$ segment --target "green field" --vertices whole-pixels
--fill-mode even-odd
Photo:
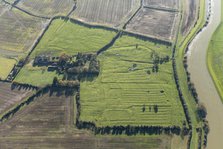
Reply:
[[[46,68],[40,68],[32,66],[32,59],[36,56],[42,54],[49,54],[52,56],[58,56],[63,53],[71,55],[75,55],[79,52],[95,52],[97,51],[108,43],[109,43],[116,34],[115,32],[108,31],[100,29],[88,28],[72,23],[69,21],[65,21],[60,19],[56,19],[58,20],[53,21],[50,27],[41,40],[34,51],[31,55],[29,64],[25,65],[21,71],[16,78],[15,81],[23,83],[26,83],[38,86],[43,86],[47,84],[51,84],[54,77],[58,75],[54,72],[48,72]]]
[[[116,34],[115,32],[108,31],[100,29],[91,28],[87,28],[73,23],[69,21],[65,21],[61,19],[58,19],[53,21],[49,29],[45,34],[36,48],[33,53],[32,56],[33,57],[40,54],[45,54],[47,53],[53,55],[58,55],[62,53],[65,53],[73,55],[77,54],[79,52],[95,52],[97,51],[104,46],[109,43]]]
[[[210,42],[208,51],[207,58],[208,68],[210,72],[216,86],[223,103],[223,11],[222,9],[222,14],[221,23],[218,28],[215,32]],[[223,8],[223,3],[222,6]]]
[[[16,62],[16,60],[15,59],[11,59],[3,57],[0,56],[0,78],[2,79],[6,79],[6,78],[10,72]]]
[[[54,71],[55,72],[51,72],[47,71],[47,67],[33,67],[31,63],[30,63],[25,66],[24,66],[20,72],[17,76],[15,80],[17,82],[31,84],[37,86],[44,86],[50,84],[52,84],[53,80],[53,79],[56,75],[57,77],[62,79],[63,75],[59,75]]]
[[[151,55],[154,51],[161,57],[167,56],[167,55],[171,56],[171,49],[161,45],[156,45],[150,42],[145,42],[132,37],[124,36],[118,39],[114,46],[99,56],[101,71],[99,77],[95,80],[91,82],[89,81],[85,81],[81,83],[80,95],[81,105],[81,111],[80,120],[85,121],[91,121],[95,122],[97,126],[131,125],[136,126],[146,125],[173,126],[173,125],[182,126],[182,123],[185,119],[173,77],[172,66],[172,60],[159,66],[159,72],[148,74],[148,70],[152,70],[153,63]],[[154,106],[158,105],[158,112],[155,112]],[[136,66],[133,71],[132,67],[134,64]],[[137,43],[139,47],[135,47]]]

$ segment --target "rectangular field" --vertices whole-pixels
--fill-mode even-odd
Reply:
[[[123,36],[115,43],[113,47],[99,56],[101,70],[99,76],[96,80],[89,82],[81,82],[80,94],[81,108],[80,120],[95,122],[97,126],[108,126],[121,125],[125,126],[129,125],[138,126],[144,125],[153,126],[171,126],[175,125],[181,127],[185,118],[173,77],[172,66],[171,60],[159,65],[159,69],[157,73],[153,72],[153,57],[154,51],[160,58],[168,56],[171,56],[171,48],[161,45],[156,45],[152,42],[139,40],[133,37]]]
[[[153,7],[162,8],[177,9],[179,8],[179,4],[180,0],[143,0],[143,5],[146,6]]]
[[[52,16],[62,15],[66,16],[73,7],[74,3],[74,0],[39,0],[19,0],[17,6],[34,14],[40,15],[43,16],[54,17]]]
[[[174,33],[176,29],[175,26],[175,22],[177,19],[178,18],[176,13],[158,10],[151,9],[147,8],[142,8],[137,14],[130,22],[127,26],[127,30],[130,31],[140,33],[146,35],[147,35],[158,38],[158,39],[171,40],[173,39]]]
[[[104,24],[112,26],[116,26],[120,25],[123,20],[125,20],[129,18],[139,7],[140,3],[140,0],[79,0],[81,1],[77,1],[77,8],[74,13],[73,16],[73,17],[82,19],[84,21],[95,23]]]

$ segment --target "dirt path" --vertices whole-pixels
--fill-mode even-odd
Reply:
[[[200,33],[198,35],[193,41],[191,44],[189,48],[188,57],[189,71],[191,74],[192,82],[194,82],[196,88],[200,99],[205,105],[207,109],[208,113],[207,118],[209,122],[210,126],[210,132],[208,136],[208,142],[207,149],[221,149],[223,146],[223,105],[215,87],[207,67],[206,60],[208,45],[212,35],[216,29],[220,22],[221,12],[221,1],[219,0],[212,0],[211,3],[212,7],[211,20],[207,27]]]

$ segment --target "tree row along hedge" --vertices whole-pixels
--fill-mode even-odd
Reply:
[[[163,127],[161,126],[143,126],[145,125],[137,126],[129,126],[131,125],[125,126],[113,126],[97,127],[95,123],[94,122],[80,121],[81,108],[80,97],[80,93],[79,91],[76,95],[76,104],[77,108],[76,119],[76,127],[79,129],[85,129],[93,131],[96,134],[100,134],[105,135],[103,134],[121,135],[121,134],[130,135],[128,136],[139,134],[143,135],[150,134],[148,135],[157,134],[155,135],[165,134],[188,135],[190,131],[191,130],[185,127],[182,129],[178,126]]]
[[[21,109],[23,107],[26,105],[28,105],[36,99],[42,95],[46,93],[50,90],[50,86],[47,86],[43,88],[38,90],[36,93],[26,99],[26,100],[19,104],[17,106],[6,113],[0,118],[0,123],[3,122],[3,121],[8,119]]]
[[[184,56],[183,62],[184,68],[186,72],[188,87],[189,91],[190,90],[193,97],[197,105],[199,102],[199,100],[198,95],[196,89],[194,85],[191,81],[190,74],[188,70],[188,61],[187,57],[188,56]],[[209,128],[207,120],[205,119],[203,130],[204,130],[204,137],[203,144],[205,148],[207,144],[207,136],[209,132]],[[200,128],[198,128],[198,149],[201,149],[202,147],[202,129]],[[196,36],[209,24],[210,14],[209,14],[205,23],[202,28],[201,28],[195,33],[194,37]],[[192,40],[190,40],[187,44],[185,51],[184,50],[185,55],[186,55],[189,50],[189,45],[191,44]],[[192,131],[190,136],[189,134],[190,137],[188,141],[188,149],[190,148],[190,144],[192,137]],[[200,13],[198,13],[198,17],[197,21],[200,17]],[[194,25],[194,27],[196,26],[198,22],[196,21]],[[199,6],[199,11],[197,12],[200,12],[200,8]]]

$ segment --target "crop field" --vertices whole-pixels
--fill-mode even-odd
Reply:
[[[182,27],[181,32],[183,35],[187,34],[191,28],[191,26],[192,28],[194,24],[196,19],[197,19],[198,8],[199,2],[198,0],[184,0],[183,3],[184,8],[183,11],[184,9],[183,16],[183,23]]]
[[[25,147],[33,148],[69,148],[78,149],[82,148],[103,149],[115,149],[113,148],[121,149],[126,148],[130,149],[141,148],[139,149],[150,148],[157,149],[170,148],[172,139],[172,137],[163,135],[157,136],[134,136],[130,137],[124,136],[95,136],[89,132],[76,129],[74,126],[73,122],[75,115],[75,105],[73,97],[66,97],[62,95],[60,96],[45,94],[32,103],[15,114],[12,118],[1,124],[0,129],[0,148],[27,148]]]
[[[147,8],[144,8],[139,11],[139,12],[130,22],[127,26],[127,30],[130,31],[139,33],[147,35],[158,38],[158,39],[171,40],[173,39],[174,33],[176,29],[175,26],[175,22],[178,17],[176,16],[179,15],[173,12],[169,12],[151,9]]]
[[[42,1],[36,0],[20,0],[17,5],[19,7],[23,9],[33,13],[36,14],[43,16],[47,16],[50,17],[58,15],[64,15],[66,16],[73,7],[74,3],[74,0],[40,0]]]
[[[11,90],[11,85],[10,83],[6,83],[0,82],[0,115],[4,113],[4,112],[8,110],[17,103],[24,99],[26,97],[31,94],[32,91],[23,89],[22,88],[20,89],[18,88]]]
[[[169,8],[178,9],[179,7],[179,0],[143,0],[143,5],[146,6],[154,7],[163,8]]]
[[[77,2],[77,8],[74,13],[73,16],[73,17],[82,19],[83,20],[89,22],[102,24],[106,24],[112,26],[116,26],[120,25],[122,21],[127,19],[138,9],[140,4],[140,0],[80,0],[78,1]]]
[[[6,79],[6,78],[10,72],[16,62],[16,60],[3,57],[0,56],[0,78],[2,79]]]
[[[155,51],[160,57],[171,56],[171,48],[149,42],[144,42],[133,37],[123,36],[115,43],[113,47],[99,56],[101,68],[99,77],[93,81],[85,81],[81,83],[80,95],[81,107],[81,111],[80,120],[85,121],[90,121],[95,122],[97,126],[108,126],[121,125],[125,126],[129,125],[138,126],[144,125],[155,126],[182,126],[182,123],[185,119],[182,107],[177,92],[175,83],[173,78],[172,65],[171,61],[168,62],[159,66],[159,70],[156,74],[152,72],[153,62],[151,56]],[[138,45],[137,50],[136,45]]]
[[[29,50],[29,49],[34,42],[36,38],[39,34],[44,26],[46,22],[46,20],[41,19],[30,16],[16,9],[10,9],[10,7],[6,5],[4,5],[0,3],[0,23],[1,21],[0,30],[0,49],[6,50],[10,50],[19,52],[23,52]]]

